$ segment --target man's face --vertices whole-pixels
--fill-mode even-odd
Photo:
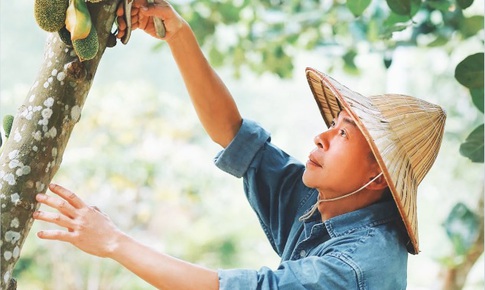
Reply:
[[[316,147],[309,155],[309,159],[306,164],[306,169],[303,175],[303,181],[306,186],[318,189],[322,198],[331,198],[340,196],[351,192],[359,188],[369,181],[369,179],[376,175],[377,163],[372,157],[370,148],[363,135],[346,111],[341,111],[338,117],[333,122],[331,127],[326,131],[316,136],[314,140]]]

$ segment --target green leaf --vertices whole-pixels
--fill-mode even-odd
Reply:
[[[355,17],[359,17],[371,3],[371,0],[353,0],[351,1],[346,1],[346,4],[348,8],[353,14]]]
[[[459,83],[468,88],[480,88],[484,86],[484,53],[477,53],[467,57],[462,61],[458,64],[455,70],[455,77]]]
[[[438,35],[434,40],[427,44],[428,47],[437,47],[442,46],[448,43],[449,40],[450,39],[442,35]]]
[[[465,9],[469,7],[473,4],[474,0],[458,0],[456,1],[458,5],[461,9]]]
[[[475,35],[484,28],[484,16],[482,15],[474,15],[476,16],[467,17],[463,18],[460,24],[459,29],[459,30],[464,37],[467,38]]]
[[[472,97],[472,101],[477,108],[483,113],[484,113],[484,88],[482,87],[480,88],[478,88],[470,89],[470,93]]]
[[[14,119],[15,118],[11,115],[5,115],[3,119],[3,128],[5,133],[5,137],[8,138],[10,138],[9,137],[13,123]]]
[[[355,57],[357,56],[357,52],[356,51],[351,49],[352,50],[347,51],[347,53],[343,56],[344,64],[344,69],[349,73],[350,73],[354,74],[358,72],[358,69],[355,63]]]
[[[390,9],[395,13],[399,15],[409,15],[411,11],[411,1],[409,0],[386,0],[387,3]]]
[[[428,6],[431,8],[442,11],[448,11],[452,5],[453,3],[449,0],[430,0],[426,1],[427,6]]]
[[[447,234],[449,238],[453,244],[456,254],[461,255],[465,255],[470,249],[473,244],[477,238],[479,233],[479,221],[477,215],[468,208],[465,204],[461,203],[457,203],[452,209],[445,221],[444,226]]]
[[[466,139],[464,143],[461,144],[459,150],[461,155],[468,158],[473,162],[478,163],[484,163],[484,123],[473,130],[470,134]]]
[[[397,13],[395,14],[407,16],[410,18],[416,14],[421,4],[421,0],[386,0],[387,3],[392,12]]]

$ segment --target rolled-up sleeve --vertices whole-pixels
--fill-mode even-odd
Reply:
[[[218,168],[239,178],[243,176],[247,170],[256,154],[266,142],[270,140],[270,134],[256,123],[256,122],[244,119],[242,123],[241,127],[232,142],[222,151],[218,153],[214,160],[215,163]]]
[[[224,290],[254,290],[258,289],[265,290],[275,290],[286,289],[290,290],[309,289],[336,290],[343,289],[362,289],[363,285],[359,281],[363,278],[359,268],[352,261],[340,256],[325,256],[323,257],[309,257],[294,261],[288,261],[284,262],[274,271],[266,267],[264,267],[259,270],[238,269],[228,270],[218,270],[219,280],[219,289]]]

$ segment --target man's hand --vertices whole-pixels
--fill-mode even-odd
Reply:
[[[132,30],[141,29],[156,38],[162,39],[156,33],[153,18],[158,18],[162,20],[165,26],[166,34],[164,40],[169,41],[183,26],[187,24],[183,18],[179,15],[167,1],[163,0],[155,0],[154,4],[150,4],[145,0],[134,0],[131,11]],[[121,39],[126,33],[127,25],[124,16],[125,10],[124,12],[123,1],[117,9],[118,32],[116,36]]]
[[[46,195],[47,194],[38,194],[35,199],[40,203],[56,209],[59,212],[52,212],[36,211],[33,215],[34,219],[41,220],[66,228],[67,230],[49,230],[37,232],[38,237],[43,239],[64,241],[72,244],[82,250],[90,254],[102,257],[109,257],[117,246],[119,239],[123,234],[113,223],[107,215],[103,213],[96,207],[87,205],[74,193],[58,185],[52,184],[48,187],[53,193],[57,194],[60,198]]]

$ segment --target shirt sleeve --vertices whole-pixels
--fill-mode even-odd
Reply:
[[[249,202],[255,212],[270,243],[278,255],[290,254],[291,248],[295,245],[298,233],[302,228],[302,224],[297,220],[314,201],[310,198],[315,195],[315,190],[309,189],[303,184],[302,177],[305,166],[271,143],[270,134],[253,121],[243,120],[242,126],[232,142],[216,157],[215,162],[219,168],[238,177],[244,177],[244,189]]]
[[[334,290],[361,289],[364,287],[363,278],[357,266],[350,261],[337,256],[327,256],[319,257],[313,256],[298,260],[283,262],[274,272],[265,266],[259,270],[240,269],[226,270],[218,270],[219,282],[219,289],[224,290],[254,290],[258,289],[263,290],[272,290],[289,289],[293,290],[308,289]]]

